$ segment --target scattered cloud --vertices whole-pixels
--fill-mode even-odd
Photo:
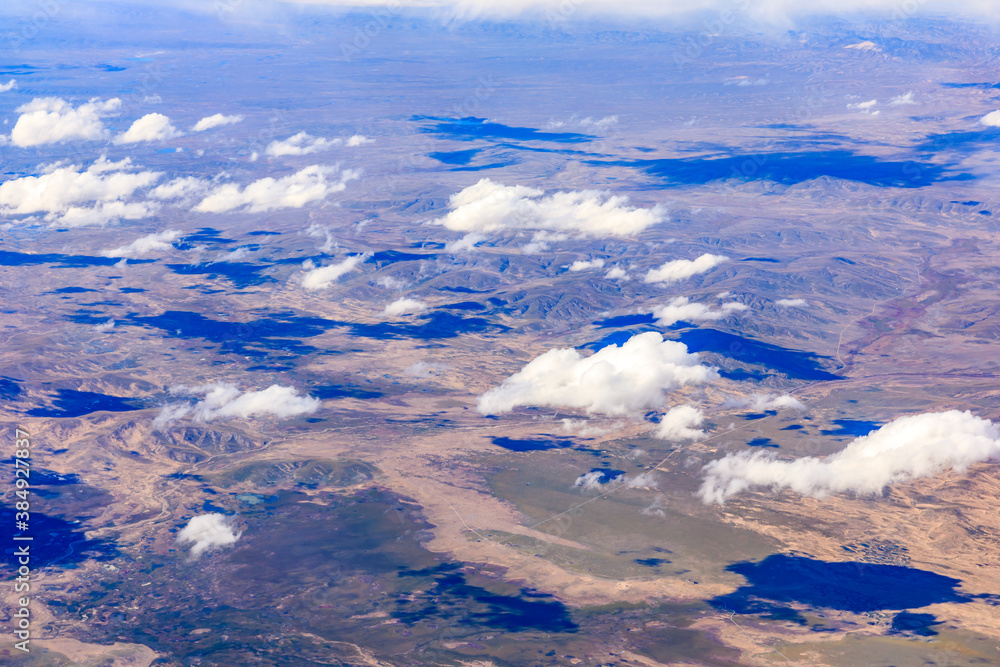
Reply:
[[[654,471],[649,471],[630,477],[623,473],[615,475],[611,475],[605,471],[596,470],[580,475],[574,482],[574,487],[581,488],[585,491],[600,492],[618,488],[656,488],[658,481]]]
[[[307,155],[326,150],[341,144],[343,140],[339,138],[327,139],[320,137],[315,137],[305,132],[300,132],[284,140],[275,140],[266,145],[265,154],[272,156],[284,156],[289,155],[296,156]]]
[[[225,546],[234,545],[243,533],[235,533],[229,522],[229,518],[219,513],[210,513],[192,517],[186,526],[177,535],[177,542],[183,545],[192,544],[190,555],[193,560],[199,557],[204,553],[210,552]]]
[[[871,41],[868,40],[844,46],[843,48],[861,51],[881,52],[883,50],[878,45]]]
[[[984,116],[980,119],[979,123],[985,126],[992,127],[1000,127],[1000,110],[996,110],[989,113]]]
[[[614,267],[608,271],[605,276],[605,279],[612,280],[630,280],[631,278],[624,268],[620,267]]]
[[[672,408],[662,416],[660,421],[653,433],[655,437],[662,440],[673,441],[695,440],[701,438],[706,434],[699,428],[704,421],[704,413],[693,405],[680,405]]]
[[[0,93],[7,92],[17,89],[17,83],[15,79],[11,79],[5,84],[0,84]]]
[[[421,378],[428,378],[438,375],[449,368],[447,365],[434,362],[421,362],[416,362],[405,369],[404,373],[409,376]]]
[[[681,296],[673,299],[666,305],[655,308],[652,312],[657,319],[657,324],[661,326],[669,326],[680,321],[688,322],[707,321],[713,321],[722,319],[733,313],[748,310],[746,305],[734,301],[722,304],[718,309],[714,310],[709,306],[701,303],[693,303],[686,297]]]
[[[372,143],[376,140],[370,138],[363,135],[352,135],[346,142],[347,147],[355,147]]]
[[[193,404],[176,403],[165,406],[154,420],[154,427],[160,428],[180,418],[189,416],[196,421],[205,422],[221,418],[233,417],[246,418],[259,415],[269,415],[286,418],[314,412],[320,407],[320,400],[314,397],[299,395],[294,388],[275,384],[263,390],[241,392],[235,385],[227,383],[214,383],[198,386],[179,386],[171,388],[171,393],[177,395],[203,395],[203,399]]]
[[[665,219],[667,211],[660,205],[647,209],[627,207],[627,197],[594,190],[558,192],[546,196],[543,190],[518,185],[506,186],[485,178],[450,197],[449,206],[452,210],[444,217],[434,221],[453,231],[486,233],[507,230],[546,230],[556,232],[573,232],[586,236],[600,237],[633,235]]]
[[[570,272],[579,272],[594,268],[599,269],[605,267],[605,260],[598,258],[591,260],[579,260],[575,261],[571,264],[566,266]]]
[[[689,353],[685,344],[663,339],[659,333],[648,332],[634,336],[620,346],[610,345],[587,357],[572,348],[550,350],[533,360],[499,386],[481,395],[478,400],[478,412],[488,415],[508,412],[519,406],[540,406],[578,408],[592,414],[630,415],[665,406],[666,392],[687,385],[703,384],[718,379],[717,369],[702,365],[698,353]]]
[[[468,233],[460,239],[450,242],[445,245],[445,251],[452,254],[462,252],[475,250],[476,245],[486,239],[484,235],[476,233]]]
[[[733,85],[741,87],[762,86],[769,84],[770,80],[766,78],[760,78],[754,79],[747,76],[736,76],[724,80],[724,85],[728,86]]]
[[[113,329],[116,324],[115,319],[109,319],[109,320],[94,326],[94,330],[101,333],[109,331]]]
[[[309,270],[302,276],[301,285],[308,290],[315,290],[326,289],[342,276],[351,271],[371,256],[370,252],[348,257],[341,261],[330,265]]]
[[[755,394],[743,397],[725,399],[724,407],[735,408],[748,408],[755,411],[774,410],[778,410],[790,408],[802,411],[806,409],[802,403],[789,394],[780,395],[770,394]]]
[[[899,418],[868,435],[857,438],[841,451],[824,458],[806,457],[791,461],[782,461],[762,452],[731,454],[704,467],[705,479],[698,493],[705,503],[722,503],[728,498],[754,486],[766,486],[775,489],[788,488],[798,493],[821,498],[831,493],[851,491],[860,494],[880,494],[885,486],[936,475],[949,469],[961,472],[974,463],[1000,457],[1000,429],[990,421],[965,412],[953,411],[929,413]]]
[[[895,106],[906,105],[913,105],[917,103],[914,98],[914,94],[912,91],[892,98],[889,104]]]
[[[117,114],[121,106],[121,100],[117,98],[101,101],[95,98],[75,108],[63,98],[48,97],[35,99],[15,109],[20,115],[11,133],[11,141],[15,146],[26,147],[77,140],[95,141],[109,139],[110,133],[105,128],[102,121],[105,117]]]
[[[424,302],[409,298],[401,298],[386,306],[383,311],[383,315],[391,317],[396,317],[411,314],[418,314],[427,310],[428,306]]]
[[[658,268],[649,270],[643,280],[647,283],[671,283],[686,279],[698,274],[706,273],[716,266],[728,260],[726,256],[710,254],[704,254],[693,260],[680,259],[666,262]]]
[[[191,129],[195,132],[199,132],[227,125],[238,123],[244,120],[244,116],[240,115],[225,115],[217,113],[212,115],[201,118]]]
[[[140,238],[128,244],[112,249],[102,251],[101,255],[107,257],[138,257],[153,252],[162,251],[170,249],[172,242],[181,236],[180,230],[164,230],[166,231],[150,234]]]
[[[0,184],[0,214],[11,215],[45,214],[44,218],[48,223],[70,226],[101,224],[120,219],[139,219],[150,216],[157,208],[156,203],[126,202],[127,198],[156,182],[161,176],[159,172],[135,171],[129,159],[113,162],[102,157],[85,169],[77,165],[65,165],[55,164],[45,167],[40,175],[16,178]]]
[[[134,121],[127,131],[115,137],[114,144],[124,144],[170,140],[182,136],[182,132],[172,125],[168,116],[157,113],[150,113]]]
[[[579,125],[585,128],[600,132],[605,130],[617,124],[619,119],[618,115],[611,115],[595,120],[590,117],[587,117],[579,121]]]
[[[880,112],[876,111],[872,111],[877,104],[877,99],[873,99],[868,101],[857,103],[848,103],[846,108],[855,109],[863,113],[876,115]]]
[[[216,187],[194,207],[194,211],[214,213],[245,209],[251,212],[269,211],[284,208],[300,208],[312,202],[319,201],[334,193],[345,190],[347,181],[357,178],[361,174],[354,170],[341,170],[336,166],[313,165],[300,170],[294,174],[277,179],[268,177],[257,180],[242,188],[235,184],[227,184]]]
[[[806,301],[800,298],[794,298],[792,299],[780,299],[775,302],[776,305],[780,307],[803,307],[807,305]]]

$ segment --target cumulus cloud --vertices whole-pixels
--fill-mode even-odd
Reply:
[[[198,558],[204,553],[234,544],[243,533],[235,533],[226,516],[218,513],[210,513],[192,517],[186,526],[177,535],[177,542],[183,545],[191,544],[191,558]]]
[[[508,230],[546,230],[556,232],[574,232],[586,236],[600,237],[633,235],[665,219],[667,211],[661,206],[645,209],[627,206],[627,197],[594,190],[561,192],[545,195],[543,190],[522,186],[505,186],[486,178],[451,196],[449,204],[451,212],[434,222],[454,231],[487,233]]]
[[[0,84],[0,93],[7,92],[17,89],[17,83],[15,79],[11,79],[5,84]]]
[[[985,126],[992,127],[1000,127],[1000,110],[996,110],[989,113],[980,119],[979,123]]]
[[[895,106],[906,105],[913,105],[917,103],[914,98],[914,94],[912,91],[892,98],[889,104]]]
[[[619,119],[618,115],[610,115],[596,120],[590,117],[587,117],[579,121],[580,126],[589,129],[600,132],[605,130],[617,124]]]
[[[393,317],[410,314],[418,314],[427,310],[428,306],[424,302],[409,298],[401,298],[384,307],[383,315]]]
[[[372,139],[363,135],[352,135],[346,142],[347,147],[355,147],[372,143],[374,143],[374,139]]]
[[[478,411],[486,415],[508,412],[519,406],[540,406],[578,408],[592,414],[628,415],[651,409],[664,407],[668,391],[687,385],[703,384],[718,379],[717,369],[702,365],[698,353],[689,353],[684,343],[666,340],[654,331],[634,336],[620,346],[610,345],[585,358],[577,349],[553,349],[534,359],[500,385],[479,396]]]
[[[297,156],[306,155],[329,149],[344,142],[341,138],[327,139],[310,135],[305,132],[300,132],[284,140],[275,140],[266,145],[265,154],[273,156],[281,156],[290,155]]]
[[[243,115],[225,115],[217,113],[210,116],[201,118],[191,129],[195,132],[200,132],[222,126],[238,123],[245,119]]]
[[[780,395],[770,394],[755,394],[744,397],[732,398],[726,399],[723,406],[733,408],[748,408],[755,411],[776,410],[790,408],[798,410],[805,410],[805,406],[799,401],[789,394]]]
[[[614,267],[606,273],[605,278],[609,280],[630,280],[631,278],[623,267]]]
[[[416,362],[405,369],[404,373],[409,376],[421,378],[429,378],[440,374],[449,368],[447,365],[435,362],[421,362]]]
[[[345,189],[347,182],[358,177],[360,173],[354,170],[341,171],[336,166],[312,165],[291,175],[277,179],[269,177],[255,181],[241,189],[237,184],[227,184],[216,187],[194,207],[194,211],[216,213],[244,209],[254,212],[269,211],[284,208],[299,208]]]
[[[304,288],[310,290],[326,289],[335,281],[343,275],[353,270],[362,262],[371,257],[371,252],[347,257],[341,261],[330,265],[309,270],[303,275],[301,283]]]
[[[861,494],[880,494],[885,486],[932,476],[949,469],[961,472],[974,463],[1000,457],[1000,429],[994,424],[967,411],[929,413],[900,418],[850,443],[845,449],[824,458],[806,457],[791,461],[782,461],[762,452],[732,454],[704,466],[706,477],[698,493],[705,503],[722,503],[728,498],[753,486],[766,486],[776,489],[788,488],[798,493],[821,498],[829,494],[849,491]]]
[[[171,248],[171,243],[181,236],[181,232],[177,230],[164,230],[166,231],[150,234],[140,238],[128,244],[112,249],[105,250],[100,253],[106,257],[135,257],[147,254],[151,252],[167,250]]]
[[[705,435],[704,431],[699,428],[704,421],[704,415],[699,409],[692,405],[680,405],[672,408],[663,416],[653,433],[655,438],[671,441],[679,441],[699,439]]]
[[[149,197],[159,200],[167,200],[190,199],[204,196],[211,186],[211,182],[195,177],[180,177],[171,180],[156,187],[149,191]]]
[[[704,254],[693,260],[686,260],[682,259],[669,261],[657,268],[649,270],[643,280],[647,283],[671,283],[686,279],[695,275],[705,273],[720,264],[728,260],[726,256],[710,254]]]
[[[775,302],[776,305],[780,307],[803,307],[808,303],[804,300],[799,298],[795,298],[793,299],[780,299]]]
[[[579,272],[594,268],[603,268],[605,265],[605,260],[598,258],[591,260],[578,260],[574,262],[566,267],[571,272]]]
[[[138,219],[146,217],[156,210],[156,203],[126,202],[127,198],[156,182],[162,174],[149,171],[134,171],[130,159],[112,162],[103,157],[84,169],[77,165],[48,165],[39,176],[27,176],[10,180],[0,184],[0,214],[8,215],[45,214],[45,221],[72,226],[100,224],[119,219]]]
[[[114,144],[125,144],[169,140],[183,135],[184,134],[171,124],[169,117],[158,113],[150,113],[134,121],[127,131],[116,136],[114,140]]]
[[[114,319],[109,319],[109,320],[94,326],[94,330],[100,333],[109,331],[114,328],[116,323]]]
[[[110,135],[103,125],[102,119],[118,112],[121,106],[121,100],[117,98],[101,101],[95,98],[75,108],[63,98],[49,97],[36,99],[15,109],[20,115],[11,133],[11,141],[15,146],[26,147],[77,140],[107,140]]]
[[[242,392],[235,385],[227,383],[214,383],[198,386],[179,386],[171,388],[171,393],[177,395],[203,396],[204,398],[192,405],[179,403],[166,406],[153,422],[158,429],[182,417],[189,416],[196,421],[205,422],[220,418],[235,417],[246,418],[259,415],[271,415],[281,418],[286,418],[314,412],[320,407],[320,400],[314,397],[299,395],[294,388],[275,384],[263,390]]]
[[[713,321],[722,319],[733,313],[747,310],[748,306],[734,301],[722,304],[718,309],[713,310],[710,306],[699,303],[693,303],[686,297],[676,297],[666,305],[655,308],[652,312],[657,319],[657,324],[661,326],[669,326],[680,321],[688,322],[705,321]]]

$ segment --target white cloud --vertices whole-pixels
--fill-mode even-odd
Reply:
[[[118,113],[122,101],[118,98],[101,101],[95,98],[75,108],[63,99],[54,97],[35,99],[15,109],[20,115],[11,133],[11,141],[15,146],[26,147],[77,140],[86,140],[95,141],[109,139],[109,132],[103,127],[102,118]]]
[[[154,421],[154,427],[160,428],[184,416],[189,416],[196,421],[205,422],[220,418],[233,417],[247,418],[258,415],[271,415],[282,418],[286,418],[314,412],[320,407],[320,400],[313,397],[299,395],[293,387],[286,387],[275,384],[263,390],[242,392],[233,384],[225,383],[213,383],[194,387],[180,386],[171,388],[171,393],[182,395],[201,395],[205,397],[193,405],[179,403],[166,406]]]
[[[531,242],[526,244],[522,247],[522,251],[526,254],[533,254],[543,252],[549,248],[549,243],[563,241],[568,239],[570,235],[563,233],[555,233],[544,231],[537,231],[532,236]]]
[[[620,487],[631,488],[655,488],[658,482],[654,471],[648,471],[629,478],[626,474],[615,475],[606,481],[602,481],[606,474],[601,471],[592,471],[581,475],[574,481],[574,487],[578,487],[586,491],[598,492]]]
[[[347,257],[341,261],[330,265],[309,270],[303,275],[301,283],[304,288],[310,290],[327,289],[332,283],[343,275],[353,270],[362,262],[371,257],[371,253],[366,253]]]
[[[114,144],[125,144],[169,140],[183,135],[184,134],[171,124],[168,116],[157,113],[150,113],[134,121],[127,131],[115,137]]]
[[[427,378],[438,375],[445,370],[449,369],[448,365],[434,362],[421,362],[416,362],[405,369],[404,373],[412,377]]]
[[[310,154],[329,149],[344,142],[339,138],[327,139],[310,135],[305,132],[300,132],[284,140],[275,140],[269,143],[265,150],[266,155],[277,156],[289,155],[298,156]]]
[[[591,413],[611,415],[628,415],[665,406],[666,392],[687,385],[701,384],[713,381],[719,377],[715,368],[702,365],[698,353],[688,353],[686,346],[680,342],[665,340],[656,331],[635,335],[620,346],[610,345],[587,357],[582,356],[577,349],[553,349],[536,358],[497,387],[481,395],[478,400],[478,411],[487,415],[508,412],[519,406],[541,406],[579,408]]]
[[[0,215],[45,213],[45,221],[72,226],[88,224],[101,224],[118,219],[138,219],[146,217],[156,210],[156,203],[128,203],[125,199],[156,182],[162,176],[158,172],[134,171],[129,159],[113,163],[102,157],[84,170],[78,165],[48,165],[39,176],[27,176],[0,183]],[[90,208],[82,204],[93,204]]]
[[[203,196],[211,186],[210,182],[196,177],[180,177],[169,181],[150,190],[148,194],[151,198],[159,200],[167,200],[186,199]]]
[[[352,135],[346,142],[347,147],[355,147],[372,143],[374,143],[374,139],[369,138],[363,135]]]
[[[17,83],[15,79],[11,79],[5,84],[0,84],[0,93],[7,92],[17,89]]]
[[[579,123],[582,127],[595,130],[596,131],[603,131],[617,124],[619,119],[618,115],[611,115],[595,120],[590,117],[582,119]]]
[[[236,543],[242,534],[234,532],[227,517],[218,513],[210,513],[192,517],[187,525],[178,534],[176,540],[181,544],[192,544],[191,551],[191,558],[197,558],[207,552]]]
[[[200,212],[219,213],[245,208],[253,213],[284,208],[299,208],[345,189],[348,181],[359,177],[359,172],[352,170],[341,171],[335,166],[312,165],[291,175],[277,179],[268,177],[253,182],[242,189],[237,184],[227,184],[214,188],[193,210]],[[334,178],[339,174],[339,179]]]
[[[655,308],[652,312],[657,319],[657,324],[661,326],[669,326],[680,321],[690,322],[703,321],[713,321],[722,319],[733,313],[747,310],[748,306],[735,301],[722,304],[718,310],[712,310],[709,306],[699,303],[693,303],[685,296],[673,298],[668,305]]]
[[[594,268],[602,269],[605,265],[605,260],[598,258],[591,260],[578,260],[574,262],[566,267],[571,272],[579,272]]]
[[[877,104],[877,99],[873,99],[868,101],[857,103],[848,103],[846,108],[858,110],[863,113],[873,113],[872,111]]]
[[[808,304],[805,300],[798,298],[792,299],[780,299],[775,302],[776,305],[780,307],[802,307]]]
[[[798,410],[805,410],[805,406],[799,401],[789,394],[780,395],[770,394],[755,394],[744,397],[734,398],[730,398],[724,401],[724,407],[741,408],[748,408],[755,411],[776,410],[791,408]]]
[[[427,310],[428,306],[424,303],[415,299],[405,298],[401,298],[384,307],[383,315],[391,317],[397,317],[403,315],[414,314],[418,314]]]
[[[985,126],[992,127],[1000,127],[1000,110],[996,110],[987,114],[980,119],[979,123]]]
[[[116,323],[114,319],[110,319],[102,323],[94,326],[94,330],[101,333],[109,331],[115,327]]]
[[[914,98],[914,94],[912,91],[892,98],[889,104],[895,106],[906,105],[912,105],[917,103]]]
[[[325,242],[317,249],[323,253],[329,253],[339,247],[337,242],[330,228],[319,223],[313,223],[306,229],[305,233],[312,238],[322,238]]]
[[[624,268],[619,267],[615,267],[609,270],[605,276],[605,279],[612,280],[630,280],[631,278],[627,273]]]
[[[767,85],[771,81],[766,78],[761,78],[753,79],[747,76],[737,76],[725,80],[723,84],[727,86],[734,85],[741,87],[760,86]]]
[[[686,260],[682,259],[669,261],[657,268],[648,271],[644,279],[645,283],[670,283],[679,281],[698,274],[706,273],[716,266],[728,260],[726,256],[710,254],[704,254],[693,260]]]
[[[706,476],[699,493],[705,503],[718,503],[753,486],[768,486],[775,489],[788,488],[798,493],[822,498],[831,493],[850,491],[861,494],[880,494],[885,486],[931,476],[950,469],[961,472],[974,463],[1000,457],[1000,430],[991,422],[966,412],[954,410],[899,418],[875,431],[856,439],[841,451],[824,458],[806,457],[791,461],[782,461],[762,452],[732,454],[704,466]]]
[[[484,235],[476,233],[469,233],[458,240],[450,242],[445,245],[445,251],[452,254],[466,251],[470,251],[474,249],[476,245],[486,239]]]
[[[485,178],[450,197],[449,206],[452,210],[444,217],[434,221],[453,231],[468,232],[496,232],[508,229],[521,230],[546,230],[558,232],[574,232],[587,236],[601,237],[634,235],[665,219],[666,211],[661,205],[646,209],[627,207],[627,197],[593,190],[558,192],[545,196],[543,190],[522,186],[505,186]]]
[[[150,234],[125,245],[112,249],[101,251],[102,256],[109,257],[136,257],[152,252],[168,250],[172,247],[171,243],[181,236],[181,232],[177,230],[166,230],[162,232]]]
[[[704,431],[699,428],[704,421],[704,415],[699,409],[692,405],[680,405],[672,408],[663,416],[653,433],[655,438],[671,441],[679,441],[699,439],[705,435]]]
[[[201,118],[191,129],[195,132],[200,132],[222,126],[238,123],[245,119],[243,115],[225,115],[217,113],[210,116]]]

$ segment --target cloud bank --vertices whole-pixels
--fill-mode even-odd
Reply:
[[[645,209],[626,206],[628,197],[592,190],[557,192],[546,196],[543,190],[522,186],[506,186],[484,178],[477,183],[451,196],[449,203],[450,213],[434,222],[454,231],[487,233],[508,230],[545,230],[559,232],[571,232],[593,237],[630,236],[666,219],[666,210],[661,206]]]
[[[666,392],[683,386],[707,383],[720,378],[715,368],[702,365],[698,353],[689,353],[684,343],[665,340],[656,331],[635,335],[620,346],[610,345],[587,357],[572,348],[550,350],[530,362],[520,371],[479,397],[477,407],[480,413],[490,415],[508,412],[519,406],[539,406],[577,408],[592,414],[628,415],[665,406]]]
[[[965,412],[954,410],[946,412],[929,413],[899,418],[865,436],[857,438],[841,451],[825,458],[807,457],[792,461],[779,461],[769,454],[744,452],[729,455],[705,466],[705,479],[698,493],[705,503],[722,503],[728,498],[754,486],[768,486],[774,489],[790,489],[798,493],[821,498],[829,494],[849,491],[861,494],[880,494],[885,486],[931,476],[949,469],[961,472],[973,463],[1000,458],[1000,429],[990,421]]]
[[[225,184],[214,189],[193,208],[198,212],[220,213],[243,209],[253,212],[269,211],[284,208],[298,208],[323,199],[332,194],[344,190],[348,181],[356,178],[361,174],[354,170],[341,170],[336,166],[312,165],[291,175],[277,179],[268,177],[257,180],[242,188],[235,184]]]
[[[26,147],[77,140],[95,141],[109,139],[110,133],[104,127],[102,119],[118,112],[121,106],[121,101],[118,97],[103,101],[95,98],[75,108],[63,98],[48,97],[35,99],[15,109],[20,115],[11,133],[11,141],[15,146]]]
[[[100,224],[119,219],[138,219],[146,217],[156,210],[156,203],[126,202],[127,198],[156,182],[162,174],[149,171],[134,171],[130,159],[114,162],[102,157],[84,170],[78,165],[48,165],[40,175],[17,178],[0,184],[0,215],[43,213],[47,222],[73,226]]]
[[[272,415],[283,419],[314,412],[320,407],[320,399],[299,395],[294,388],[277,385],[272,385],[265,390],[241,392],[235,385],[227,383],[213,383],[194,387],[180,386],[171,389],[171,393],[183,395],[203,395],[203,399],[192,405],[178,403],[166,406],[154,421],[154,426],[159,428],[188,415],[196,421],[205,422],[220,418],[235,417],[245,418],[261,415]]]
[[[671,283],[680,281],[709,271],[716,266],[728,260],[726,256],[710,254],[704,254],[693,260],[678,259],[666,262],[659,267],[648,271],[644,279],[645,283]]]
[[[192,544],[191,551],[191,558],[198,558],[203,554],[235,543],[243,533],[234,532],[226,516],[215,513],[194,516],[184,528],[177,535],[177,542],[183,545]]]

